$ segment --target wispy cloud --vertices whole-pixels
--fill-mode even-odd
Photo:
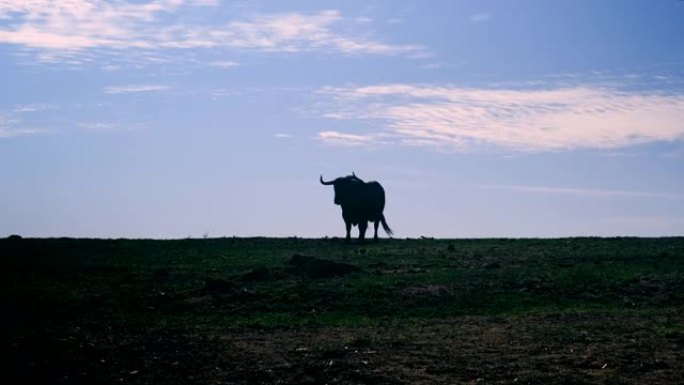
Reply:
[[[351,146],[355,146],[369,144],[374,142],[374,139],[372,135],[358,135],[354,134],[342,133],[335,131],[324,131],[318,133],[316,139],[328,144],[342,145]]]
[[[111,2],[99,0],[76,0],[56,3],[50,0],[8,0],[0,4],[0,18],[8,20],[7,26],[0,31],[0,42],[21,45],[34,48],[72,51],[102,46],[118,48],[139,47],[150,47],[150,42],[142,39],[141,32],[149,32],[148,29],[161,13],[173,11],[183,5],[205,5],[197,2],[178,0],[159,0],[146,3]]]
[[[226,69],[232,68],[240,66],[241,65],[237,62],[233,61],[211,61],[213,62],[208,62],[209,65],[215,67]]]
[[[170,88],[164,85],[158,85],[142,84],[140,85],[134,85],[114,86],[106,87],[103,93],[110,94],[138,93],[147,92],[153,92],[164,91]]]
[[[371,23],[374,21],[373,19],[369,17],[362,16],[360,17],[355,18],[355,22],[361,24]]]
[[[74,60],[88,52],[107,50],[118,53],[122,49],[157,50],[164,49],[190,49],[222,47],[273,52],[327,51],[348,54],[381,54],[388,55],[425,53],[424,48],[414,45],[394,45],[362,37],[363,33],[339,32],[339,26],[360,25],[353,20],[344,19],[339,11],[331,10],[311,14],[297,13],[261,14],[220,24],[191,24],[183,21],[182,14],[189,7],[200,9],[216,5],[218,1],[198,0],[157,0],[144,3],[126,1],[74,0],[57,4],[50,0],[7,0],[0,3],[0,20],[4,21],[0,29],[0,43],[14,44],[35,51],[39,60],[47,61]]]
[[[25,121],[26,116],[36,112],[52,109],[56,109],[54,105],[37,103],[37,104],[18,105],[6,110],[0,110],[0,139],[34,134],[42,132],[44,131],[40,129],[31,127]]]
[[[357,37],[346,36],[334,31],[333,26],[342,20],[341,12],[334,10],[330,10],[312,14],[291,13],[271,15],[261,15],[246,21],[238,21],[229,23],[225,28],[214,32],[222,38],[221,44],[231,47],[240,48],[256,49],[266,51],[295,52],[319,50],[340,52],[347,54],[409,54],[423,51],[423,48],[415,45],[393,45]]]
[[[652,92],[630,92],[592,86],[539,89],[489,89],[399,84],[390,84],[362,87],[330,87],[320,90],[319,94],[324,100],[321,115],[330,119],[370,120],[384,124],[385,134],[391,135],[395,142],[437,147],[455,150],[467,150],[482,146],[496,146],[518,151],[556,151],[586,148],[595,149],[612,149],[657,141],[672,141],[684,139],[684,95]]]
[[[507,190],[528,193],[536,193],[547,194],[566,195],[589,198],[616,198],[620,197],[631,198],[656,198],[679,199],[684,199],[684,195],[658,192],[623,190],[601,189],[574,188],[564,187],[542,186],[509,185],[484,185],[479,187],[487,189]]]
[[[479,14],[474,14],[469,17],[470,21],[473,23],[482,23],[488,21],[492,19],[493,15],[489,13],[477,13]]]
[[[34,103],[30,104],[17,105],[9,111],[13,114],[20,114],[34,112],[49,110],[55,109],[57,108],[55,105],[43,103]]]
[[[22,127],[19,120],[11,113],[4,111],[0,111],[0,139],[32,134],[39,132],[38,130]]]
[[[42,131],[36,129],[24,128],[12,127],[11,125],[5,126],[0,117],[0,139],[9,138],[39,133]]]
[[[117,124],[109,122],[82,122],[78,124],[79,127],[89,131],[98,132],[106,132],[115,130],[119,127]]]

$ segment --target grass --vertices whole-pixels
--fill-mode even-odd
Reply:
[[[457,383],[479,378],[501,383],[525,378],[530,383],[563,383],[563,378],[586,383],[678,383],[673,362],[682,358],[684,331],[684,238],[475,239],[471,240],[412,239],[349,244],[337,239],[302,239],[236,238],[169,240],[17,239],[0,239],[0,303],[7,353],[16,357],[7,370],[30,381],[78,383],[105,383],[122,378],[124,382],[209,383],[298,383],[338,377],[340,383]],[[385,352],[374,371],[346,371],[318,365],[320,360],[348,365],[366,365],[346,345]],[[620,371],[571,354],[566,348],[602,352],[596,343],[615,347],[615,357],[624,364]],[[266,363],[286,362],[301,369],[272,376],[273,372],[259,364],[240,366],[246,358]],[[469,352],[476,355],[465,368],[452,357],[442,365],[436,355]],[[544,357],[552,349],[559,372],[554,373],[535,358],[537,348]],[[231,370],[205,371],[208,362],[224,365],[230,355]],[[173,365],[182,349],[193,352],[182,364]],[[205,370],[201,376],[173,375],[181,365],[187,373]],[[309,356],[291,345],[309,341]],[[129,348],[139,353],[130,360],[119,357]],[[103,357],[116,362],[104,367],[93,357]],[[242,344],[242,340],[259,341],[256,349]],[[144,375],[125,366],[146,366]],[[485,357],[494,359],[492,368],[479,359]],[[31,374],[30,368],[42,368],[42,375]],[[313,261],[314,265],[298,265],[298,260]],[[514,349],[515,342],[524,347],[523,352]]]
[[[597,239],[589,238],[545,240],[405,240],[349,245],[331,240],[282,239],[227,239],[163,241],[99,240],[76,240],[70,239],[6,241],[2,243],[6,275],[2,289],[3,300],[8,305],[70,313],[84,307],[102,312],[115,311],[131,320],[184,315],[196,308],[211,308],[213,313],[261,325],[286,326],[295,318],[325,326],[339,317],[391,318],[534,313],[543,309],[557,311],[602,307],[617,309],[641,309],[681,304],[684,285],[680,272],[684,263],[683,241],[679,239]],[[317,279],[286,270],[292,255],[306,255],[347,263],[360,268],[360,272],[327,279]],[[200,293],[208,279],[229,282],[232,287]],[[261,279],[243,279],[256,270],[272,276]]]

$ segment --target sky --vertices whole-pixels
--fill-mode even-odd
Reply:
[[[305,237],[344,236],[344,224],[331,187],[318,184],[320,174],[327,180],[353,173],[363,179],[380,181],[387,193],[386,218],[398,238],[427,236],[445,238],[607,236],[682,236],[684,227],[684,1],[670,0],[457,0],[231,1],[207,0],[0,0],[0,237],[17,234],[27,237],[166,238],[241,236]]]

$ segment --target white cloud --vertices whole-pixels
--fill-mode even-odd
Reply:
[[[230,61],[214,61],[207,63],[211,66],[227,69],[237,67],[240,65],[238,62]]]
[[[164,85],[148,85],[142,84],[140,85],[111,86],[105,88],[104,93],[109,94],[137,93],[146,92],[151,92],[164,91],[170,88]]]
[[[493,16],[492,14],[488,13],[477,13],[479,14],[474,14],[469,17],[469,18],[472,23],[482,23],[490,20]]]
[[[335,131],[322,131],[324,132],[319,132],[316,138],[321,141],[328,144],[354,146],[368,144],[373,142],[373,136],[368,136],[342,133]]]
[[[78,124],[78,126],[84,129],[91,131],[99,132],[110,131],[117,129],[118,125],[113,123],[107,122],[83,122]]]
[[[12,114],[20,114],[40,111],[56,109],[57,108],[55,105],[42,103],[34,103],[32,104],[18,105],[14,107],[11,111]]]
[[[0,42],[16,44],[34,48],[62,50],[77,50],[103,46],[118,48],[136,47],[149,48],[149,43],[141,39],[140,33],[143,26],[152,24],[160,13],[172,11],[185,3],[195,5],[195,2],[186,2],[182,0],[159,0],[146,3],[116,3],[99,0],[76,0],[57,2],[50,0],[9,0],[0,4],[0,17],[9,19],[8,28],[0,29]]]
[[[481,146],[494,146],[523,151],[555,151],[585,148],[600,149],[612,149],[657,141],[672,141],[684,139],[684,95],[649,92],[627,92],[614,89],[585,86],[543,89],[482,89],[424,85],[390,84],[364,87],[340,88],[325,88],[318,92],[327,100],[321,115],[330,119],[367,120],[379,121],[396,142],[460,150]]]
[[[24,128],[20,127],[20,121],[15,117],[13,113],[0,111],[0,139],[13,137],[31,134],[38,132],[37,130]]]
[[[427,63],[423,64],[418,67],[420,69],[426,70],[430,70],[441,69],[449,67],[448,63],[442,62],[430,62],[432,63]]]
[[[34,134],[42,132],[44,130],[30,127],[25,121],[26,116],[36,112],[55,109],[58,107],[50,104],[36,103],[34,104],[18,105],[8,110],[0,110],[0,139]]]
[[[318,50],[334,51],[349,54],[391,54],[412,53],[422,50],[421,47],[409,45],[397,46],[360,38],[354,38],[335,33],[331,26],[343,20],[339,11],[330,10],[311,15],[296,13],[290,13],[271,15],[261,15],[247,21],[238,21],[229,23],[224,29],[213,31],[213,36],[221,38],[220,43],[217,39],[205,41],[208,44],[223,45],[231,47],[280,52],[296,52]],[[192,37],[179,44],[196,44]]]
[[[157,0],[144,3],[123,1],[112,2],[101,0],[74,0],[56,3],[51,0],[6,0],[0,3],[0,18],[5,21],[0,28],[0,43],[14,44],[37,52],[36,59],[44,61],[62,61],[82,56],[84,52],[99,49],[117,50],[126,49],[157,50],[167,48],[182,49],[223,47],[273,52],[327,51],[348,54],[408,54],[412,55],[425,54],[423,47],[412,45],[394,45],[338,32],[337,26],[359,24],[343,18],[339,11],[331,10],[310,14],[296,13],[264,14],[220,24],[191,24],[183,22],[182,15],[188,7],[206,7],[218,5],[218,1],[198,0]]]
[[[8,126],[3,126],[3,122],[0,120],[0,139],[9,138],[40,133],[41,130],[26,128],[19,128]]]

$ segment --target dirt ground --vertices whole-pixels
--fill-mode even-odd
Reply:
[[[15,335],[10,342],[9,372],[23,383],[48,383],[93,384],[98,383],[163,384],[524,384],[681,384],[684,378],[684,335],[673,333],[656,336],[646,331],[649,323],[683,323],[683,314],[673,314],[666,319],[644,317],[567,314],[541,317],[467,317],[414,324],[392,322],[374,327],[346,327],[299,329],[213,331],[178,335],[158,334],[152,331],[74,329],[63,335],[52,330],[48,335]]]

